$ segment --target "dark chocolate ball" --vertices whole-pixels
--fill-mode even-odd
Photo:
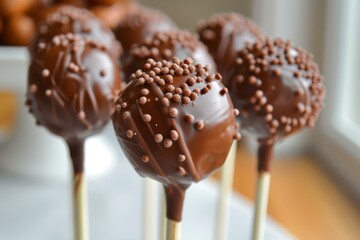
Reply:
[[[186,59],[182,62],[175,58],[171,61],[156,61],[149,59],[142,70],[136,71],[132,76],[132,80],[120,95],[116,102],[116,109],[112,117],[115,130],[119,142],[123,150],[135,169],[140,175],[152,178],[160,182],[166,186],[170,184],[188,186],[192,183],[200,181],[219,168],[224,162],[233,140],[237,137],[235,119],[235,111],[226,89],[221,82],[221,75],[210,72],[208,66],[203,67],[199,64],[193,65],[190,59]]]
[[[0,0],[0,16],[10,18],[8,17],[12,17],[16,15],[21,15],[25,13],[29,10],[31,9],[31,7],[39,0]]]
[[[34,38],[32,46],[30,50],[33,54],[36,52],[40,43],[45,43],[52,40],[53,37],[61,34],[72,33],[86,36],[99,42],[107,47],[114,58],[118,59],[121,52],[121,48],[112,31],[103,25],[92,13],[85,9],[68,6],[65,6],[60,8],[55,12],[49,15],[45,21],[39,24],[38,30],[36,35]]]
[[[32,18],[29,17],[25,15],[15,15],[10,18],[5,22],[3,31],[2,36],[3,40],[3,44],[7,45],[26,46],[31,42],[33,35],[35,31],[35,24]]]
[[[265,41],[259,41],[253,44],[249,44],[246,48],[239,52],[233,66],[233,73],[227,85],[234,104],[240,111],[239,117],[241,124],[241,129],[246,133],[255,137],[260,140],[269,140],[270,142],[277,138],[281,138],[298,131],[304,128],[313,126],[323,106],[324,95],[325,91],[322,78],[317,64],[313,62],[312,56],[303,50],[293,47],[290,42],[279,39],[273,41],[268,39]]]
[[[123,63],[123,68],[125,75],[125,81],[130,81],[130,75],[137,70],[142,68],[148,59],[151,58],[157,61],[165,60],[170,61],[174,56],[182,60],[189,57],[193,59],[195,63],[208,64],[211,70],[216,71],[215,63],[205,47],[198,39],[196,35],[194,35],[187,31],[173,30],[175,31],[161,32],[157,32],[151,37],[146,39],[144,43],[140,44],[134,44],[130,51],[130,55],[127,62]]]
[[[221,14],[216,14],[205,20],[201,20],[198,24],[198,31],[201,41],[207,46],[210,53],[213,57],[220,73],[222,74],[224,83],[228,81],[229,69],[231,66],[238,51],[244,48],[247,42],[252,42],[264,38],[261,30],[249,19],[237,13],[219,13]]]
[[[122,21],[126,16],[129,11],[131,11],[132,8],[137,6],[137,3],[133,1],[120,1],[110,5],[97,5],[89,6],[89,10],[91,10],[105,25],[106,26],[112,29],[114,29],[118,23]]]
[[[106,47],[95,41],[80,35],[69,34],[56,36],[48,43],[42,43],[39,50],[33,58],[28,71],[28,79],[27,104],[37,120],[37,123],[46,127],[49,131],[66,139],[83,139],[88,136],[96,133],[102,129],[109,120],[114,108],[113,105],[114,96],[119,92],[121,82],[118,69],[112,57],[109,55]]]
[[[121,57],[121,62],[125,62],[129,55],[130,50],[132,45],[138,43],[144,42],[147,37],[151,37],[155,32],[166,31],[172,30],[177,28],[175,23],[167,16],[163,13],[157,10],[152,9],[140,6],[138,6],[131,9],[126,15],[120,23],[115,27],[114,32],[117,38],[123,46],[124,53]]]

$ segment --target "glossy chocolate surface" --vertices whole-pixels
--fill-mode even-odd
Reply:
[[[139,6],[131,8],[121,22],[115,27],[114,32],[117,38],[123,46],[124,53],[121,57],[121,63],[125,62],[129,55],[130,50],[132,45],[138,43],[144,42],[147,37],[151,37],[155,32],[162,31],[167,31],[172,30],[177,28],[176,25],[170,18],[160,11],[144,7],[139,5]]]
[[[129,83],[131,74],[137,70],[142,69],[148,58],[152,58],[156,61],[166,60],[169,61],[174,57],[184,60],[185,58],[190,57],[195,63],[208,64],[212,71],[216,71],[215,63],[205,47],[198,39],[196,35],[184,30],[176,30],[172,31],[155,33],[151,38],[147,38],[143,44],[134,44],[131,49],[129,58],[123,65],[123,70],[125,74],[124,80]]]
[[[116,102],[116,109],[112,118],[116,134],[121,147],[135,169],[140,175],[152,178],[160,182],[165,186],[168,203],[167,217],[180,222],[183,197],[187,187],[194,182],[198,182],[222,166],[225,160],[233,140],[239,136],[236,131],[235,114],[238,113],[234,109],[226,88],[222,84],[220,74],[214,74],[209,71],[209,67],[203,67],[199,64],[193,65],[190,59],[186,59],[182,62],[175,58],[171,61],[164,61],[157,62],[151,59],[146,63],[143,70],[138,70],[132,76],[132,80],[120,95]]]
[[[31,113],[35,116],[37,123],[44,126],[51,132],[64,138],[68,141],[72,139],[83,139],[101,130],[109,120],[114,108],[113,103],[114,97],[119,91],[121,81],[120,81],[118,69],[112,58],[108,54],[106,47],[95,41],[91,40],[79,35],[67,34],[58,36],[46,44],[42,44],[38,52],[33,58],[28,71],[28,79],[27,104]]]
[[[237,58],[233,65],[233,73],[227,85],[234,104],[240,111],[239,117],[241,124],[241,130],[254,137],[271,145],[277,138],[282,138],[288,135],[296,132],[306,127],[312,127],[317,119],[323,105],[325,90],[322,77],[317,64],[313,62],[312,56],[303,50],[293,47],[291,43],[280,39],[272,40],[267,39],[266,41],[250,44],[243,50],[238,53]]]
[[[68,6],[58,8],[53,14],[48,15],[47,19],[39,24],[38,31],[34,38],[30,51],[32,53],[36,52],[40,43],[45,43],[52,40],[53,37],[62,34],[71,33],[85,36],[97,41],[106,46],[113,57],[117,59],[119,58],[121,51],[121,47],[111,30],[103,25],[103,23],[95,17],[92,13],[85,9]]]
[[[208,48],[210,53],[213,57],[220,73],[223,75],[223,82],[227,83],[230,68],[236,56],[236,52],[244,48],[247,42],[252,42],[264,38],[261,30],[249,19],[237,13],[220,13],[212,16],[208,19],[200,21],[198,25],[198,32],[201,40]]]

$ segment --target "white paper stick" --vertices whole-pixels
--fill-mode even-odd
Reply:
[[[169,219],[167,219],[166,226],[166,240],[180,240],[181,238],[181,222],[174,221]]]
[[[236,159],[237,141],[234,141],[232,145],[226,160],[221,170],[220,187],[220,191],[218,195],[218,201],[216,233],[216,240],[226,240],[228,237],[228,228],[229,222],[230,208],[232,192],[233,181],[234,171]]]
[[[256,189],[256,195],[255,212],[253,221],[253,225],[252,240],[263,240],[264,238],[264,234],[267,212],[268,198],[270,183],[270,174],[269,172],[261,171],[263,172],[259,172]]]
[[[153,180],[148,178],[143,178],[144,186],[144,220],[143,239],[146,240],[155,240],[156,238],[157,223],[156,219],[157,215],[156,208],[157,183]]]
[[[75,239],[78,240],[89,240],[88,213],[87,198],[87,194],[86,181],[83,173],[76,173],[74,176],[74,184],[73,182],[74,188],[74,209]]]

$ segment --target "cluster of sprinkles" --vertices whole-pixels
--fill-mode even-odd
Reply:
[[[174,57],[179,57],[183,58],[190,57],[195,63],[208,64],[214,71],[215,67],[214,61],[208,52],[205,45],[199,41],[198,36],[185,30],[170,30],[172,31],[161,32],[157,32],[152,36],[147,38],[140,44],[135,44],[132,46],[128,60],[123,67],[126,77],[125,76],[126,81],[130,81],[130,75],[139,69],[143,69],[145,62],[150,58],[156,61],[166,60],[169,61]]]
[[[191,58],[187,58],[182,62],[177,58],[173,57],[171,61],[161,60],[163,61],[156,61],[152,59],[148,59],[144,66],[144,70],[138,70],[131,75],[131,81],[135,82],[140,94],[137,100],[140,108],[153,101],[158,102],[166,109],[168,118],[173,119],[179,117],[179,111],[175,104],[180,104],[183,106],[194,104],[199,95],[206,95],[211,90],[213,81],[220,81],[222,78],[219,73],[215,74],[209,71],[209,65],[203,66],[199,64],[194,65]],[[174,142],[178,141],[180,132],[172,128],[166,135],[154,132],[152,140],[166,148],[171,148]],[[193,115],[186,113],[182,121],[192,125],[194,129],[200,131],[206,127],[206,122],[200,119],[196,119]],[[120,96],[116,102],[116,112],[121,113],[124,119],[129,117],[131,113],[127,110],[128,105],[125,99]],[[152,121],[152,117],[151,113],[143,113],[141,117],[144,123],[148,124]],[[129,128],[126,132],[126,137],[130,139],[137,135],[136,130]],[[184,83],[177,87],[173,84],[175,77],[181,77],[185,78]],[[155,96],[149,94],[155,86],[161,90],[161,97]],[[178,161],[183,162],[187,159],[186,154],[178,153]],[[229,91],[223,86],[219,92],[219,95],[223,96]],[[149,156],[145,155],[141,158],[145,162],[149,162]],[[181,170],[181,175],[185,175],[186,172],[184,168],[180,166]],[[234,133],[234,138],[240,138],[239,133]],[[234,115],[238,115],[238,110],[234,110]]]
[[[46,20],[40,23],[38,27],[38,31],[30,48],[31,53],[35,54],[38,49],[43,47],[46,43],[50,41],[55,37],[61,34],[65,34],[69,33],[74,34],[83,35],[99,42],[108,48],[112,48],[110,54],[117,59],[122,51],[120,43],[116,41],[115,36],[111,30],[105,27],[101,21],[95,17],[93,13],[85,9],[69,6],[64,6],[48,16]]]
[[[135,58],[147,58],[171,60],[172,57],[176,55],[174,52],[179,50],[175,47],[179,46],[183,49],[188,49],[191,51],[195,51],[199,46],[203,46],[199,41],[197,36],[185,30],[178,30],[176,31],[158,32],[154,34],[152,38],[147,38],[143,43],[139,44],[135,44],[131,49],[130,54]]]
[[[240,14],[231,12],[229,13],[224,13],[216,14],[205,20],[200,20],[197,27],[197,31],[200,37],[200,40],[207,46],[210,53],[216,63],[218,71],[223,75],[225,85],[228,81],[230,71],[233,61],[236,56],[236,52],[244,48],[247,42],[252,42],[264,39],[264,36],[261,30],[257,27],[255,23]]]
[[[227,25],[231,24],[231,35],[235,35],[239,33],[243,34],[244,31],[248,32],[260,39],[263,38],[263,34],[257,25],[254,24],[254,22],[244,17],[237,13],[230,12],[226,13],[216,14],[208,19],[200,20],[197,27],[200,34],[202,41],[206,42],[211,41],[215,41],[219,34],[218,29],[224,30]]]
[[[246,48],[239,52],[234,66],[237,70],[233,80],[235,84],[234,91],[241,95],[241,91],[247,91],[246,95],[245,104],[241,109],[241,116],[246,117],[252,109],[260,115],[262,115],[272,135],[276,136],[279,131],[283,131],[286,135],[297,129],[305,127],[312,127],[314,124],[323,106],[324,93],[323,78],[319,71],[318,65],[314,63],[311,55],[299,48],[293,48],[290,42],[279,39],[273,40],[266,39],[265,41],[258,41],[253,44],[247,44]],[[269,98],[272,92],[278,87],[274,81],[269,78],[276,77],[282,81],[294,81],[296,87],[293,91],[294,106],[290,101],[287,105],[286,109],[279,109],[284,107],[276,106]],[[264,86],[264,81],[272,81],[270,88]],[[234,99],[238,98],[235,93]],[[279,114],[280,110],[283,113]],[[266,75],[268,72],[270,76]]]
[[[79,87],[78,100],[77,106],[79,106],[77,117],[87,129],[93,128],[92,123],[86,119],[86,109],[91,109],[98,114],[99,107],[92,90],[88,77],[88,71],[79,60],[84,51],[95,49],[103,52],[107,52],[107,47],[90,38],[70,33],[62,35],[57,35],[49,43],[42,43],[33,63],[38,66],[35,68],[40,68],[40,76],[34,81],[29,82],[28,97],[26,104],[29,108],[29,112],[34,112],[30,95],[34,96],[38,96],[42,95],[48,98],[53,104],[53,108],[52,112],[56,113],[55,108],[61,107],[67,113],[69,106],[65,105],[75,96],[69,96],[68,89],[63,89],[61,86],[65,79],[68,81],[75,81]],[[46,63],[45,59],[40,59],[39,57],[52,54],[52,52],[57,54],[56,61],[53,65]],[[107,75],[106,70],[100,70],[97,76],[92,76],[99,79]],[[112,94],[104,97],[112,100],[119,89],[113,89]],[[90,96],[90,105],[85,107],[85,97]],[[37,124],[41,123],[40,119],[37,119]],[[95,124],[103,124],[100,120]],[[59,71],[62,73],[59,76]]]

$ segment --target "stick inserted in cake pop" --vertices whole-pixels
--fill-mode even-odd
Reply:
[[[257,191],[253,229],[253,240],[263,240],[266,216],[268,195],[270,183],[270,165],[273,153],[273,148],[276,141],[307,127],[313,127],[323,106],[324,95],[325,91],[322,78],[317,64],[313,62],[312,56],[303,50],[292,46],[290,42],[281,39],[271,40],[267,39],[266,41],[259,41],[253,44],[248,44],[244,50],[239,51],[233,66],[233,73],[227,85],[234,104],[240,111],[239,118],[241,122],[241,129],[244,133],[257,138],[259,143],[258,154],[258,174]]]
[[[167,207],[167,240],[180,239],[180,225],[186,189],[194,182],[199,182],[213,172],[221,167],[225,160],[233,140],[236,135],[236,126],[233,106],[226,89],[222,84],[220,74],[215,74],[209,71],[209,67],[198,64],[194,65],[189,58],[182,61],[175,58],[171,61],[156,61],[149,59],[145,64],[143,70],[138,70],[132,75],[132,79],[116,101],[116,110],[113,115],[114,128],[120,145],[137,172],[142,176],[148,176],[158,181],[164,185]]]
[[[245,47],[247,42],[253,42],[264,38],[262,31],[250,20],[237,13],[219,13],[221,14],[216,14],[205,20],[201,20],[198,25],[198,31],[201,41],[206,44],[210,53],[213,57],[219,70],[223,77],[223,81],[225,85],[229,81],[228,78],[231,73],[231,67],[236,57],[236,53]],[[220,240],[228,238],[228,226],[231,200],[231,196],[236,155],[236,142],[234,142],[233,153],[229,154],[228,158],[221,171],[220,186],[220,192],[218,195],[218,207],[216,227],[216,239]]]
[[[68,33],[69,34],[56,36],[49,42],[40,44],[40,48],[33,57],[28,73],[28,80],[27,103],[29,109],[37,119],[37,123],[47,128],[50,132],[63,138],[67,142],[73,166],[73,179],[74,183],[73,190],[74,198],[75,240],[85,240],[89,239],[88,226],[86,192],[84,164],[84,142],[86,138],[101,131],[109,120],[114,108],[113,99],[120,89],[121,82],[117,65],[109,54],[106,47],[97,42],[81,36]]]

